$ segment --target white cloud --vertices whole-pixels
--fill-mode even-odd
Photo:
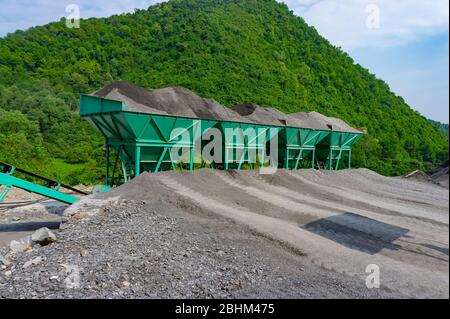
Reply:
[[[131,12],[136,8],[146,8],[160,1],[156,0],[57,0],[0,0],[0,36],[3,36],[18,29],[26,29],[33,26],[45,24],[54,21],[58,21],[61,17],[65,17],[69,14],[66,11],[66,7],[70,4],[75,4],[79,6],[81,18],[100,17],[107,17],[116,14]]]
[[[444,30],[448,30],[449,8],[449,0],[435,0],[431,1],[415,0],[278,0],[286,3],[296,14],[303,17],[309,24],[314,26],[320,33],[334,44],[348,50],[358,47],[372,46],[377,47],[401,45]],[[6,0],[0,0],[0,36],[18,29],[25,29],[32,26],[45,24],[58,19],[67,15],[65,9],[67,5],[73,3],[79,5],[82,18],[95,17],[104,17],[125,12],[132,12],[134,8],[144,8],[161,1],[155,0]],[[365,8],[370,4],[376,4],[380,9],[380,29],[370,29],[365,26],[368,15]]]
[[[417,40],[423,37],[447,31],[449,26],[449,0],[435,0],[431,1],[415,0],[283,0],[297,15],[304,18],[307,23],[315,27],[320,33],[334,44],[348,50],[359,47],[385,47],[401,45]],[[367,5],[375,5],[379,8],[380,18],[380,28],[368,28],[366,24],[369,15],[366,11]]]

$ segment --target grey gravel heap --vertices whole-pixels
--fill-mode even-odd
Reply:
[[[158,183],[149,183],[150,176],[145,174],[130,182],[107,193],[97,195],[106,203],[101,207],[94,207],[95,213],[81,216],[79,212],[69,216],[56,233],[57,240],[48,246],[35,245],[25,251],[12,254],[8,247],[0,248],[0,252],[9,262],[0,269],[0,298],[275,298],[287,298],[390,297],[394,295],[384,290],[369,291],[363,288],[364,282],[342,274],[315,267],[305,260],[301,253],[285,250],[284,246],[252,232],[246,227],[204,211],[193,203],[174,195]],[[120,201],[107,201],[118,194],[122,194]],[[89,205],[80,204],[78,208],[86,210]]]

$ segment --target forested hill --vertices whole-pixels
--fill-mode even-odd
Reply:
[[[447,140],[449,137],[449,125],[444,123],[443,123],[437,121],[429,120],[443,135],[447,137]]]
[[[16,32],[0,39],[0,160],[12,162],[60,177],[71,183],[89,180],[101,175],[102,138],[89,124],[79,119],[77,113],[79,94],[93,91],[114,80],[121,79],[146,87],[184,86],[203,96],[213,98],[228,106],[245,102],[252,102],[265,106],[274,106],[285,112],[318,111],[326,115],[339,117],[355,127],[366,129],[369,135],[355,147],[354,165],[374,169],[383,174],[400,174],[419,168],[429,167],[448,158],[448,141],[430,122],[409,107],[402,98],[394,95],[385,83],[354,62],[345,52],[333,46],[300,18],[295,16],[288,7],[273,0],[173,0],[134,13],[99,19],[81,20],[81,29],[68,29],[63,21]]]

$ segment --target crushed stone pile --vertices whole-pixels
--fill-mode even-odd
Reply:
[[[326,130],[338,131],[354,133],[362,133],[362,131],[353,128],[346,123],[340,119],[332,117],[328,117],[317,112],[312,112],[308,113],[303,112],[294,113],[289,115],[299,120],[315,129]]]
[[[440,186],[449,189],[449,162],[448,160],[442,164],[432,172],[428,174],[420,170],[414,171],[404,176],[404,178],[409,179],[413,179],[417,181],[432,183],[436,184]]]
[[[148,90],[128,83],[124,81],[116,81],[93,94],[93,95],[105,98],[122,101],[126,104],[128,111],[146,113],[165,114],[182,116],[194,118],[210,119],[212,120],[217,119],[227,121],[246,121],[236,113],[213,100],[200,97],[188,89],[180,87],[170,87],[158,89],[152,89]]]
[[[343,121],[339,119],[325,116],[317,112],[305,113],[284,114],[275,108],[264,108],[252,103],[233,106],[231,109],[224,106],[212,99],[206,99],[183,87],[170,87],[158,89],[146,89],[131,84],[125,81],[116,81],[93,93],[94,96],[125,102],[127,111],[143,113],[161,114],[182,116],[194,118],[264,124],[269,125],[300,127],[314,129],[339,131],[357,133],[362,133],[361,131],[353,128]]]
[[[197,203],[176,194],[157,176],[145,173],[132,181],[107,193],[97,194],[98,198],[105,200],[105,206],[88,218],[83,218],[90,199],[55,232],[56,241],[44,247],[37,245],[25,251],[12,253],[5,248],[0,248],[2,268],[0,272],[0,298],[209,298],[268,298],[276,296],[280,298],[391,298],[398,295],[383,289],[373,291],[357,289],[363,282],[348,276],[312,266],[304,260],[301,253],[283,249],[282,245],[260,236],[243,226],[198,207]],[[198,176],[209,175],[212,171],[204,171]]]
[[[274,175],[259,175],[257,171],[235,171],[227,172],[204,169],[193,172],[163,172],[156,174],[145,173],[126,184],[107,192],[85,197],[64,211],[65,221],[60,229],[53,231],[55,240],[45,246],[32,244],[31,249],[10,251],[9,247],[0,247],[0,298],[408,298],[448,298],[448,191],[437,185],[399,178],[385,177],[366,169],[346,170],[336,172],[311,170],[293,171],[280,170]],[[374,263],[384,270],[380,289],[366,289],[367,263]]]
[[[436,183],[448,189],[449,187],[449,161],[447,160],[433,172],[430,175],[431,179]]]

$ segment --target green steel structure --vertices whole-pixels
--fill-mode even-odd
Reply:
[[[253,169],[253,166],[256,162],[256,160],[260,160],[261,164],[265,162],[264,156],[266,149],[267,134],[269,127],[261,125],[246,123],[223,121],[218,121],[217,126],[222,133],[224,138],[222,149],[223,158],[222,162],[225,170],[232,169],[241,169],[244,163],[248,163]],[[251,153],[253,152],[255,157],[251,159]]]
[[[350,168],[351,148],[365,134],[345,132],[318,130],[303,128],[217,120],[210,120],[162,114],[128,112],[125,103],[83,94],[80,101],[80,115],[96,126],[105,137],[106,173],[107,186],[117,185],[139,175],[142,171],[155,172],[169,170],[188,169],[193,172],[195,162],[200,162],[196,150],[200,153],[205,144],[201,138],[210,128],[218,129],[222,134],[222,163],[211,163],[213,167],[228,169],[241,169],[245,162],[253,166],[250,150],[257,154],[257,160],[264,164],[266,151],[269,147],[271,139],[278,137],[278,148],[279,166],[288,169],[297,169],[302,167],[321,168],[320,162],[327,169],[338,169],[340,164],[346,157]],[[172,155],[173,147],[177,147],[176,151],[184,155],[177,162]],[[257,133],[246,135],[247,130]],[[112,149],[116,155],[111,159]]]
[[[341,163],[344,163],[345,159],[347,162],[347,167],[351,169],[351,164],[352,146],[364,136],[363,132],[359,134],[353,133],[342,132],[330,131],[332,132],[323,131],[327,135],[316,145],[317,153],[317,159],[323,163],[325,168],[329,170],[338,170]]]
[[[307,161],[312,169],[315,167],[316,157],[316,145],[324,139],[330,133],[325,131],[314,130],[303,128],[286,127],[281,129],[279,135],[280,139],[279,158],[283,168],[288,169],[297,169],[300,167],[305,167],[305,165],[301,165],[301,163]]]
[[[50,198],[69,204],[76,202],[80,198],[61,192],[62,188],[69,190],[80,195],[86,195],[88,194],[81,191],[47,178],[27,171],[9,164],[0,162],[0,185],[6,186],[4,190],[0,195],[0,201],[1,203],[12,187],[16,187],[31,192]],[[15,176],[13,176],[18,173],[34,180],[40,181],[42,183],[34,183]]]
[[[106,142],[106,180],[109,185],[119,184],[127,181],[131,178],[138,175],[143,171],[157,172],[163,170],[182,168],[182,163],[177,163],[173,160],[171,151],[174,146],[178,147],[180,151],[189,154],[185,160],[188,164],[191,172],[194,168],[195,144],[205,131],[217,124],[217,121],[201,120],[192,118],[164,115],[131,112],[125,111],[125,103],[91,96],[83,95],[81,99],[80,113],[82,117],[87,117],[104,135]],[[111,148],[115,150],[116,158],[111,162],[110,153]],[[189,138],[184,138],[185,132]],[[112,176],[109,175],[112,168]]]

